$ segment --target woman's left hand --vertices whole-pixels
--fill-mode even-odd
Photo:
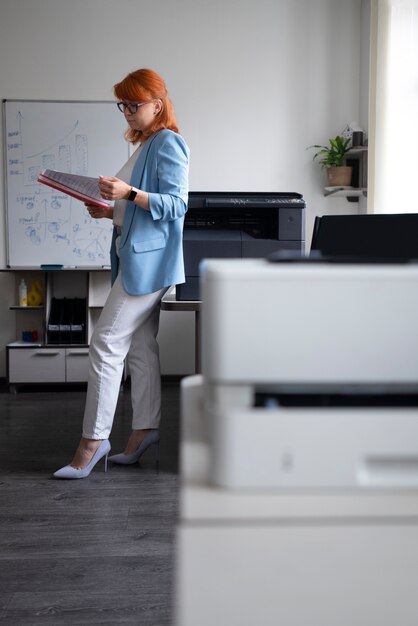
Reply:
[[[131,189],[131,186],[122,180],[115,177],[111,177],[99,176],[99,188],[102,196],[105,200],[114,201],[114,200],[127,199]]]

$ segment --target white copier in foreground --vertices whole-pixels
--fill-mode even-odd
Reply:
[[[387,264],[273,263],[263,260],[207,262],[202,271],[202,335],[203,409],[211,445],[211,476],[214,484],[227,487],[351,487],[365,485],[418,485],[418,407],[406,406],[410,397],[418,398],[418,264]]]
[[[181,395],[181,492],[178,536],[176,608],[177,626],[253,626],[260,623],[264,626],[415,626],[418,622],[418,276],[418,264],[272,263],[265,260],[211,260],[202,266],[202,375],[183,379]]]

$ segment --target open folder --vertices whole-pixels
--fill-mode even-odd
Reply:
[[[99,188],[99,179],[95,178],[71,174],[54,170],[46,169],[39,174],[37,181],[62,192],[86,203],[98,206],[104,208],[109,208],[110,205],[102,199]]]

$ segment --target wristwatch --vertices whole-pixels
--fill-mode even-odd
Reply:
[[[127,199],[130,201],[134,201],[137,195],[138,191],[136,190],[132,187],[129,194]]]

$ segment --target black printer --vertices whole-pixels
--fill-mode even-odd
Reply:
[[[279,250],[291,250],[304,252],[305,242],[305,203],[300,193],[273,192],[190,192],[185,220],[183,240],[186,282],[176,287],[176,300],[199,300],[199,265],[202,259],[211,258],[253,258],[264,257]]]

